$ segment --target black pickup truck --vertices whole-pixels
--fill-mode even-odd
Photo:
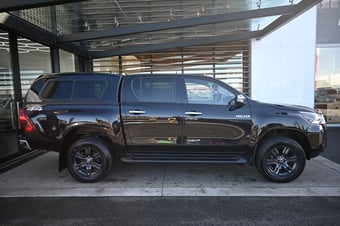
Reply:
[[[324,150],[326,142],[326,125],[324,117],[320,111],[300,106],[287,106],[257,102],[220,81],[207,76],[191,75],[129,75],[125,76],[95,73],[63,73],[59,74],[44,74],[37,78],[32,85],[19,112],[19,121],[22,131],[21,140],[31,148],[56,151],[60,153],[59,169],[62,170],[67,167],[71,175],[82,182],[95,182],[105,177],[110,171],[114,156],[127,163],[137,162],[214,163],[249,163],[255,165],[260,174],[273,182],[288,182],[297,178],[304,169],[306,160],[317,156]]]

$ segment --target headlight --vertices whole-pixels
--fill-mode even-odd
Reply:
[[[326,124],[325,119],[321,111],[319,111],[318,109],[316,113],[312,112],[300,112],[303,118],[310,123],[315,124]]]

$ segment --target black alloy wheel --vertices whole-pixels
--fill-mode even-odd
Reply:
[[[67,163],[68,169],[71,175],[78,180],[82,182],[94,182],[98,181],[102,179],[110,172],[112,164],[112,156],[106,144],[100,140],[95,138],[84,138],[74,143],[70,148],[67,155]]]
[[[305,165],[306,160],[305,153],[301,145],[294,140],[290,138],[284,137],[275,137],[265,141],[259,148],[256,157],[256,166],[259,172],[266,178],[272,181],[277,182],[289,182],[295,179],[303,172]]]

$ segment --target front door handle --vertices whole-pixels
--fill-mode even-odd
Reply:
[[[191,116],[195,116],[202,115],[202,113],[201,112],[193,111],[187,111],[189,112],[185,112],[185,114]]]
[[[130,109],[129,114],[139,115],[140,114],[145,114],[146,112],[147,111],[139,110],[131,110]]]

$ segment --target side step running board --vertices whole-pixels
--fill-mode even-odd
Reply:
[[[166,153],[168,154],[146,153],[134,153],[127,156],[121,157],[121,161],[129,163],[134,163],[138,162],[143,163],[162,163],[166,162],[171,163],[249,163],[247,157],[239,154],[230,154],[220,153],[208,154],[204,153],[190,154],[174,154]]]

